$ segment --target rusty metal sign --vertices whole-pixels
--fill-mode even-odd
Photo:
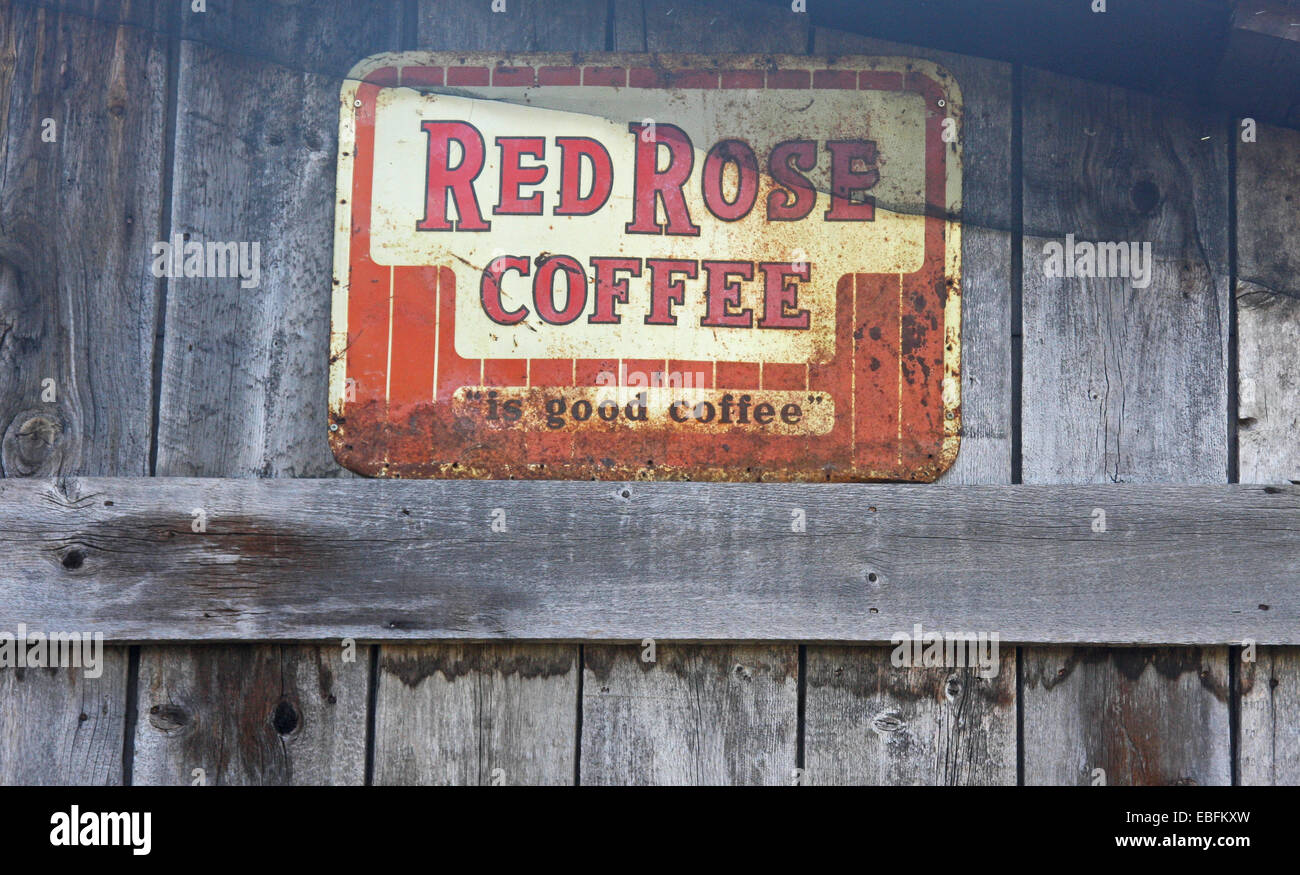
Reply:
[[[335,456],[349,469],[373,476],[520,478],[770,480],[933,480],[953,462],[960,433],[960,93],[949,74],[922,60],[862,57],[599,55],[466,55],[411,53],[374,56],[358,66],[342,87],[330,376],[330,432]]]

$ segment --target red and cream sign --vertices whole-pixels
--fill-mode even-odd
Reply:
[[[482,56],[402,54],[376,56],[359,65],[342,88],[331,357],[331,441],[340,463],[363,474],[404,477],[781,479],[796,480],[934,479],[956,456],[960,423],[960,94],[950,76],[930,63],[910,59],[605,55]]]

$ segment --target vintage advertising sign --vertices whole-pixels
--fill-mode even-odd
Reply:
[[[960,266],[961,98],[955,81],[935,64],[913,59],[779,56],[557,55],[497,56],[414,53],[375,56],[359,65],[342,87],[330,376],[330,426],[333,451],[344,466],[367,475],[401,477],[770,480],[932,480],[953,462],[960,434]]]

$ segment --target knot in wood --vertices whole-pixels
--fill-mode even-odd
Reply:
[[[151,726],[166,735],[174,735],[184,730],[190,723],[189,714],[182,708],[173,704],[152,705],[149,712],[148,720]]]
[[[6,476],[34,477],[51,476],[58,473],[64,452],[64,427],[62,419],[51,413],[27,411],[16,416],[6,431],[0,451],[0,459]]]

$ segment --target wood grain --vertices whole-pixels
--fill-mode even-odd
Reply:
[[[885,642],[906,622],[937,630],[996,630],[1005,641],[1225,644],[1252,633],[1263,644],[1300,643],[1300,595],[1294,587],[1300,543],[1300,486],[1108,484],[1072,486],[934,487],[898,485],[311,480],[279,479],[75,478],[59,482],[0,480],[0,629],[32,615],[125,640],[548,639],[634,642],[659,631],[659,641],[744,639]],[[789,532],[790,508],[803,507],[811,535]],[[192,532],[190,509],[207,508],[207,531]],[[1091,510],[1106,507],[1108,531],[1093,533]],[[504,509],[508,532],[491,530],[495,508]]]
[[[1300,233],[1300,175],[1294,160],[1300,152],[1300,132],[1265,126],[1258,128],[1256,143],[1237,143],[1237,317],[1239,386],[1237,428],[1241,482],[1300,482],[1300,454],[1295,437],[1300,433]]]
[[[1230,781],[1228,648],[1184,648],[1110,649],[1077,647],[1073,648],[1026,648],[1023,677],[1025,784],[1108,785],[1222,785]]]
[[[339,87],[352,64],[366,55],[397,47],[397,12],[389,3],[355,4],[334,0],[287,8],[268,18],[254,4],[239,4],[232,13],[188,15],[180,53],[171,232],[198,241],[240,241],[260,244],[260,285],[244,289],[237,278],[177,278],[168,280],[157,473],[166,476],[318,477],[343,475],[327,443],[326,395]],[[262,59],[267,43],[283,42],[278,58]],[[329,64],[330,74],[301,72]],[[227,22],[229,15],[241,16],[242,25]]]
[[[158,436],[157,474],[238,477],[340,476],[326,441],[326,381],[338,90],[352,63],[368,54],[398,47],[399,9],[390,3],[320,0],[267,13],[260,3],[239,2],[201,14],[182,11],[170,232],[193,240],[258,242],[261,254],[260,284],[244,289],[238,278],[178,278],[169,280]],[[136,783],[166,784],[189,781],[193,768],[206,768],[209,784],[362,783],[371,654],[363,647],[353,663],[340,664],[338,641],[317,647],[146,647],[141,650],[133,776]],[[292,733],[277,733],[271,723],[289,707],[299,720]],[[184,708],[181,726],[153,719],[158,709]]]
[[[104,22],[21,4],[0,2],[0,102],[7,114],[0,132],[0,473],[9,478],[79,474],[147,475],[152,413],[150,382],[159,286],[149,269],[149,248],[160,227],[165,126],[166,42],[148,31],[109,22],[132,11],[146,19],[156,12],[154,3],[104,4]],[[102,676],[92,680],[78,670],[0,670],[1,783],[117,784],[123,780],[123,741],[128,658],[124,648],[106,649]],[[31,629],[90,632],[90,627],[60,627],[39,612],[21,616]]]
[[[806,778],[808,784],[925,785],[965,785],[1014,784],[1016,779],[1016,655],[1014,646],[999,647],[996,674],[984,678],[976,668],[895,667],[891,662],[891,648],[809,647],[807,674]]]
[[[798,648],[792,645],[761,645],[697,646],[655,642],[652,660],[648,645],[584,647],[584,708],[582,730],[582,783],[601,785],[776,785],[800,783],[796,757],[796,724],[792,710],[799,680]]]
[[[1221,482],[1226,478],[1227,245],[1227,156],[1223,120],[1144,95],[1026,70],[1024,93],[1024,318],[1023,461],[1026,482]],[[1151,242],[1153,263],[1150,287],[1134,288],[1128,279],[1049,278],[1046,273],[1045,243],[1063,241],[1068,233],[1078,241]]]
[[[389,646],[382,648],[375,718],[375,784],[489,785],[502,786],[572,784],[575,774],[578,679],[577,648],[573,646],[515,644],[449,644],[430,646]]]
[[[137,783],[208,786],[288,784],[299,785],[360,784],[364,781],[369,658],[368,647],[346,650],[341,646],[214,645],[199,647],[144,648],[139,677],[139,706],[133,777]]]
[[[1239,471],[1242,482],[1282,483],[1300,481],[1300,351],[1300,191],[1300,175],[1294,159],[1300,152],[1300,132],[1261,126],[1255,143],[1237,143],[1237,298]],[[1241,784],[1300,784],[1300,726],[1295,718],[1300,712],[1300,649],[1257,647],[1254,662],[1247,661],[1249,650],[1241,650],[1239,776]]]
[[[1228,206],[1225,121],[1152,97],[1027,69],[1023,88],[1023,478],[1031,483],[1222,482],[1227,478]],[[1087,784],[1099,768],[1109,784],[1181,783],[1224,784],[1231,779],[1227,648],[1198,651],[1026,649],[1023,656],[1024,783]],[[1045,244],[1069,235],[1080,241],[1150,242],[1152,249],[1150,286],[1137,288],[1125,277],[1086,279],[1046,276]],[[1107,539],[1120,518],[1109,493],[1097,491],[1093,506],[1106,514]],[[1178,643],[1149,616],[1150,633],[1137,637],[1156,643]],[[1131,595],[1149,614],[1157,613],[1150,591],[1138,585]],[[1241,606],[1243,625],[1257,612]]]
[[[102,675],[91,679],[83,669],[7,668],[0,670],[0,785],[120,785],[123,780],[123,738],[127,692],[127,659],[124,647],[104,647]]]

